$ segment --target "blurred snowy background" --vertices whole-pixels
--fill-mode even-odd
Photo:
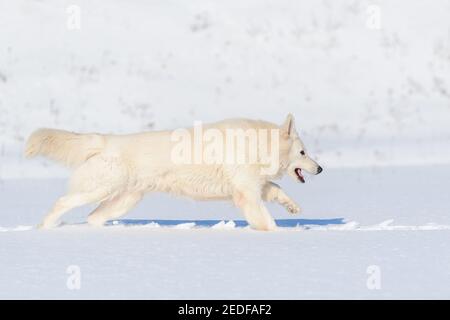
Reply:
[[[450,298],[450,265],[450,217],[447,191],[450,175],[450,1],[364,0],[291,1],[287,0],[170,1],[142,0],[0,0],[0,262],[0,298],[202,298],[206,299],[305,298]],[[150,195],[122,221],[98,230],[83,224],[93,205],[80,208],[63,217],[64,225],[48,232],[34,229],[57,198],[64,193],[68,171],[43,159],[23,160],[24,140],[38,127],[51,127],[83,132],[126,133],[192,125],[196,120],[207,122],[232,117],[258,118],[281,123],[289,111],[296,116],[297,126],[309,150],[326,171],[317,177],[308,176],[305,186],[284,178],[280,185],[304,208],[301,216],[290,216],[279,205],[267,204],[281,228],[278,232],[262,233],[239,227],[224,228],[223,220],[243,223],[241,214],[229,203],[189,201],[158,194]],[[82,291],[67,288],[67,267],[73,265],[81,267]],[[381,270],[382,287],[374,291],[367,283],[372,265]]]
[[[166,129],[193,124],[194,120],[213,121],[229,117],[249,117],[281,122],[289,111],[295,114],[299,128],[311,152],[326,167],[450,163],[450,2],[446,0],[426,1],[361,1],[351,0],[303,1],[276,0],[253,1],[164,1],[126,0],[103,1],[18,0],[0,1],[0,178],[60,176],[55,166],[45,167],[45,161],[23,161],[22,152],[26,137],[37,127],[52,127],[84,132],[129,133],[143,130]]]

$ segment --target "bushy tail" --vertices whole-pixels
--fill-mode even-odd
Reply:
[[[40,155],[44,156],[70,167],[75,167],[83,163],[91,157],[99,153],[103,150],[105,143],[104,137],[97,134],[79,134],[61,130],[51,129],[40,129],[32,133],[27,142],[25,152],[26,157],[29,158]]]

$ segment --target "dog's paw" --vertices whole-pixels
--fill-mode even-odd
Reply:
[[[60,224],[52,222],[47,222],[45,221],[39,224],[38,224],[36,228],[40,230],[45,230],[52,229],[58,226]]]
[[[301,209],[298,205],[292,202],[285,204],[285,207],[288,212],[292,214],[296,214],[300,213]]]
[[[106,219],[100,216],[92,215],[90,217],[89,215],[87,221],[89,225],[96,227],[101,227],[105,224],[106,220]]]

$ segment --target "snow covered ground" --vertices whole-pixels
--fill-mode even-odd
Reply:
[[[450,298],[450,249],[450,214],[446,190],[450,176],[450,166],[426,166],[422,167],[389,167],[373,169],[329,169],[320,176],[310,177],[305,185],[300,185],[287,179],[280,182],[303,207],[305,213],[292,217],[279,206],[270,206],[281,227],[277,232],[256,232],[246,228],[238,211],[227,204],[211,202],[202,203],[152,194],[128,216],[100,230],[83,225],[88,209],[77,210],[64,218],[65,225],[55,230],[43,231],[33,229],[54,199],[63,191],[63,180],[6,180],[0,186],[3,204],[0,232],[0,298],[138,298],[173,299],[260,298],[264,299],[333,298]],[[66,284],[70,276],[67,272],[68,266],[78,266],[81,275],[80,290],[69,290]],[[375,267],[379,272],[380,289],[372,289],[369,272]]]
[[[450,3],[446,0],[428,2],[404,0],[355,1],[351,0],[302,2],[287,0],[214,1],[160,1],[18,0],[0,2],[0,237],[0,298],[321,298],[450,298],[450,205],[447,192],[450,179]],[[201,203],[157,194],[151,195],[126,217],[100,230],[83,224],[90,208],[80,208],[64,217],[65,226],[47,232],[34,228],[58,196],[63,194],[68,171],[43,159],[25,160],[21,154],[26,137],[38,127],[52,127],[84,132],[92,131],[122,133],[192,125],[196,119],[205,122],[240,116],[281,122],[289,111],[293,113],[308,149],[325,169],[321,175],[307,178],[306,185],[298,185],[286,178],[280,184],[304,208],[301,216],[291,216],[275,205],[269,205],[280,226],[280,231],[265,233],[248,229],[236,209],[227,203]],[[80,290],[69,289],[75,271],[80,270]],[[68,24],[74,13],[80,12],[80,29]]]

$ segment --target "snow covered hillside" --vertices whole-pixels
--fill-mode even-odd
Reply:
[[[214,1],[198,0],[179,2],[155,1],[100,1],[19,0],[0,2],[0,37],[2,44],[0,55],[0,177],[61,176],[53,168],[35,170],[21,160],[24,139],[37,127],[57,127],[76,131],[125,132],[171,128],[193,124],[194,120],[210,121],[239,116],[282,122],[287,112],[293,112],[309,146],[327,166],[363,166],[377,164],[430,164],[450,162],[450,152],[444,147],[450,141],[450,42],[449,27],[450,3],[445,0],[428,2],[403,0],[359,1],[352,0],[299,2],[287,0],[241,1]],[[73,23],[74,4],[80,13],[79,30]]]
[[[56,298],[71,299],[94,298],[185,299],[252,298],[272,299],[323,298],[450,298],[450,205],[447,193],[450,177],[450,2],[446,0],[425,1],[397,0],[337,0],[309,1],[275,0],[224,1],[70,0],[0,0],[0,247],[0,298]],[[325,170],[320,176],[306,177],[308,183],[299,185],[287,178],[279,182],[289,195],[301,205],[303,212],[294,217],[275,204],[268,206],[281,228],[274,232],[256,232],[247,227],[239,211],[229,204],[218,202],[197,202],[153,193],[128,215],[100,229],[84,224],[92,206],[78,209],[63,217],[64,226],[46,232],[35,228],[56,199],[65,192],[68,170],[42,159],[25,160],[22,155],[26,137],[38,127],[51,127],[83,132],[123,133],[173,128],[232,117],[245,117],[280,122],[292,111],[307,148]]]

